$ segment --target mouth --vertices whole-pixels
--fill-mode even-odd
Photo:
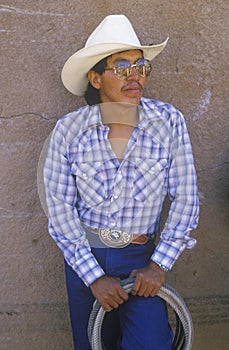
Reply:
[[[130,83],[126,85],[122,88],[123,92],[128,93],[138,93],[142,92],[143,88],[141,85],[142,84],[136,83]]]

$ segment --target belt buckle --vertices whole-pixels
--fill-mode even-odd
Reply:
[[[113,248],[122,248],[128,246],[132,241],[132,234],[126,232],[121,230],[115,229],[100,229],[99,232],[99,237],[102,242],[107,246]]]

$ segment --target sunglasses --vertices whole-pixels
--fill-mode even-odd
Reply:
[[[151,72],[152,68],[150,61],[146,59],[139,59],[133,64],[129,63],[131,62],[127,60],[121,60],[116,63],[113,68],[104,68],[104,70],[113,70],[114,73],[118,79],[123,80],[127,78],[132,72],[133,68],[135,68],[137,72],[141,77],[145,77],[149,76],[150,72]]]

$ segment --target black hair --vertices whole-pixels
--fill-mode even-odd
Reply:
[[[89,105],[93,105],[101,103],[100,94],[98,89],[94,88],[90,82],[88,82],[87,88],[85,93],[84,96],[86,100],[86,101]],[[104,73],[108,57],[106,57],[98,62],[96,65],[95,65],[90,69],[101,75],[102,74]]]

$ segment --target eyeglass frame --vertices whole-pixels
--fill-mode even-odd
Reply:
[[[118,61],[114,66],[115,67],[104,67],[104,70],[113,70],[113,71],[115,75],[119,80],[123,80],[127,78],[131,75],[133,68],[135,68],[137,72],[141,77],[145,77],[149,76],[152,70],[152,66],[150,60],[142,58],[140,59],[138,59],[135,63],[131,64],[132,63],[128,60],[123,59]],[[145,70],[143,74],[140,74],[139,69],[138,62],[140,61],[145,61],[143,62],[145,63],[140,65],[145,67]],[[124,75],[120,76],[120,74],[118,71],[119,68],[125,69],[127,73],[127,75],[125,77]],[[116,66],[121,62],[128,62],[129,64],[128,66],[124,67],[120,67]],[[148,72],[146,69],[147,67],[149,70]],[[128,71],[129,68],[129,73]]]

